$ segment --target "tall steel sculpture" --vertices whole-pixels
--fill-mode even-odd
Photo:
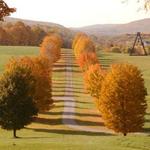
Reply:
[[[135,50],[136,43],[139,43],[140,42],[145,56],[146,54],[147,56],[147,53],[142,39],[141,34],[140,32],[137,32],[135,40],[133,44],[133,46],[130,51],[129,54],[131,56],[135,54],[136,53]]]

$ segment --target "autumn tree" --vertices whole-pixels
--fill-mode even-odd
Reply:
[[[84,52],[82,53],[81,53],[77,59],[77,62],[80,67],[82,70],[83,71],[89,70],[88,69],[91,64],[92,65],[97,64],[99,62],[97,57],[96,54],[97,53],[91,52]]]
[[[13,45],[31,45],[33,39],[31,38],[33,38],[32,34],[31,27],[26,25],[22,22],[18,21],[20,22],[17,22],[12,26],[9,28],[7,28],[7,31],[11,38],[12,44]]]
[[[78,58],[81,53],[86,52],[95,52],[95,46],[93,42],[90,38],[91,37],[89,37],[85,35],[84,35],[80,37],[77,42],[74,48],[74,53],[76,58]]]
[[[0,28],[0,44],[2,45],[6,45],[10,42],[10,38],[8,33],[1,27]]]
[[[98,64],[90,65],[90,66],[88,70],[84,73],[84,82],[85,88],[91,96],[95,98],[95,99],[99,99],[100,97],[100,93],[102,85],[104,78],[106,75],[106,71],[102,70],[102,69],[100,65],[101,64],[96,63]]]
[[[5,71],[3,75],[1,75],[0,82],[0,124],[3,129],[9,130],[13,130],[13,134],[15,139],[16,137],[16,130],[22,129],[26,125],[30,124],[32,121],[34,116],[37,115],[37,109],[34,103],[33,98],[34,100],[33,94],[34,96],[35,81],[30,69],[24,66],[21,66],[17,64],[10,67],[10,68]]]
[[[0,21],[3,21],[5,16],[8,16],[12,13],[16,11],[15,8],[11,8],[2,0],[0,0]]]
[[[146,94],[147,94],[146,89],[144,86],[144,80],[140,71],[137,67],[129,64],[114,64],[116,65],[112,65],[110,70],[107,74],[102,85],[99,102],[99,108],[101,112],[102,117],[104,120],[106,126],[116,132],[121,132],[125,136],[128,134],[126,133],[142,131],[141,130],[144,124],[144,117],[147,105],[146,102],[145,98]]]
[[[38,26],[33,26],[31,29],[33,38],[32,39],[32,45],[34,45],[39,46],[42,42],[42,41],[47,34],[43,29]]]
[[[43,57],[21,57],[23,58],[13,59],[8,63],[7,68],[9,68],[14,65],[17,64],[18,64],[21,66],[25,66],[31,69],[32,71],[31,73],[34,78],[35,82],[36,80],[35,87],[34,100],[35,104],[38,109],[39,113],[40,112],[48,111],[53,103],[52,96],[52,91],[51,74],[52,70],[50,69],[52,68],[51,64],[47,58]]]
[[[51,34],[53,35],[46,36],[43,41],[41,45],[40,54],[45,57],[49,58],[49,60],[53,61],[51,62],[56,62],[59,58],[60,60],[61,49],[62,41],[60,36],[56,34]]]
[[[72,49],[74,49],[76,44],[77,44],[77,43],[81,36],[88,36],[84,33],[80,32],[76,34],[73,40],[72,45]]]
[[[150,0],[144,0],[144,6],[145,10],[148,10],[146,11],[150,10]]]
[[[48,33],[38,26],[35,26],[31,27],[28,25],[27,25],[20,21],[16,22],[14,24],[10,23],[3,24],[0,28],[0,44],[3,45],[15,45],[20,46],[24,45],[33,46],[39,46],[41,43],[43,39]]]

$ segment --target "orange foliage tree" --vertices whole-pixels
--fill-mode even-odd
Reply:
[[[8,30],[6,30],[7,32],[10,36],[12,43],[12,45],[31,45],[31,44],[34,39],[31,29],[31,27],[27,25],[26,25],[22,22],[19,21],[17,22],[12,26],[6,29]]]
[[[61,50],[62,40],[60,36],[56,34],[52,34],[50,35],[45,37],[41,45],[40,54],[45,57],[49,58],[52,62],[56,62],[59,58],[60,59]]]
[[[14,64],[19,64],[21,66],[26,66],[32,70],[32,74],[36,82],[35,87],[34,101],[36,105],[37,109],[38,107],[39,112],[43,112],[49,110],[51,105],[53,104],[52,96],[51,91],[52,91],[51,74],[52,71],[50,62],[48,61],[50,60],[44,57],[21,57],[23,58],[18,58],[10,60],[11,61],[7,64],[7,68],[11,68],[12,67],[16,65]]]
[[[2,26],[0,28],[0,41],[1,45],[15,45],[20,46],[24,45],[33,46],[39,46],[43,39],[48,33],[42,29],[42,28],[38,26],[34,26],[30,27],[31,26],[27,25],[20,21],[17,21],[17,22],[13,24],[9,22],[10,23],[2,24]]]
[[[5,16],[9,16],[11,12],[12,13],[16,11],[16,9],[15,8],[11,8],[2,0],[0,0],[0,21],[3,21]]]
[[[81,36],[86,36],[86,34],[81,32],[80,32],[76,34],[73,40],[72,45],[72,49],[74,49],[76,44],[77,44],[77,43]]]
[[[91,65],[88,70],[84,73],[84,80],[85,88],[91,96],[97,99],[101,98],[100,97],[100,93],[103,81],[106,74],[106,71],[102,70],[101,66],[99,65],[101,64],[93,64],[95,65]]]
[[[82,34],[78,39],[75,45],[74,46],[74,53],[76,58],[78,58],[81,53],[86,52],[95,52],[95,46],[93,42],[90,38],[90,36],[89,38],[86,34]]]
[[[77,59],[77,62],[81,69],[84,71],[88,70],[89,66],[95,64],[99,62],[97,57],[96,54],[97,53],[91,52],[85,52],[81,53]]]
[[[120,132],[124,134],[125,137],[129,132],[136,132],[141,130],[143,125],[144,125],[144,117],[147,106],[147,104],[145,99],[146,93],[147,95],[146,89],[144,86],[144,80],[140,71],[138,68],[132,65],[128,64],[116,64],[111,66],[111,69],[107,74],[102,85],[99,102],[99,108],[101,112],[102,117],[104,120],[107,127],[114,130],[116,132]]]
[[[1,27],[0,28],[0,44],[2,45],[6,45],[10,40],[9,34]]]

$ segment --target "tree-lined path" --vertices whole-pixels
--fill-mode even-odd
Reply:
[[[71,49],[62,49],[61,59],[57,62],[54,65],[53,70],[52,85],[53,85],[52,89],[52,93],[54,101],[54,105],[52,109],[48,112],[42,113],[39,114],[38,117],[35,122],[28,126],[28,129],[32,129],[38,132],[43,132],[63,134],[80,135],[110,135],[108,134],[112,132],[111,131],[105,128],[98,111],[97,110],[92,98],[90,95],[85,93],[83,82],[83,75],[79,67],[77,66],[76,61],[74,57],[73,52]]]
[[[87,94],[86,94],[84,89],[82,80],[83,76],[75,62],[75,59],[72,50],[68,49],[69,50],[65,49],[64,51],[63,49],[62,59],[64,60],[64,64],[60,64],[65,66],[64,72],[65,70],[65,77],[64,96],[56,97],[54,95],[54,98],[57,102],[58,98],[60,101],[64,101],[64,105],[62,117],[62,123],[69,128],[81,131],[90,132],[98,132],[111,133],[111,131],[105,128],[97,110],[96,111],[96,107],[93,103],[92,98]],[[54,70],[56,71],[58,66],[60,67],[60,72],[62,68],[58,65],[59,63],[57,63]],[[60,86],[61,88],[61,83]]]

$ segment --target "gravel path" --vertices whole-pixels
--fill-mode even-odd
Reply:
[[[64,125],[68,126],[70,128],[74,128],[72,129],[88,132],[99,132],[112,133],[109,130],[105,129],[100,130],[86,127],[78,125],[75,121],[74,118],[75,120],[75,100],[73,96],[71,95],[73,95],[72,90],[73,86],[72,75],[73,77],[72,71],[72,67],[69,65],[72,64],[72,57],[67,57],[65,58],[66,60],[66,81],[65,96],[63,98],[61,97],[62,100],[64,100],[64,104],[63,117],[62,115],[63,120],[64,121],[62,121]]]

